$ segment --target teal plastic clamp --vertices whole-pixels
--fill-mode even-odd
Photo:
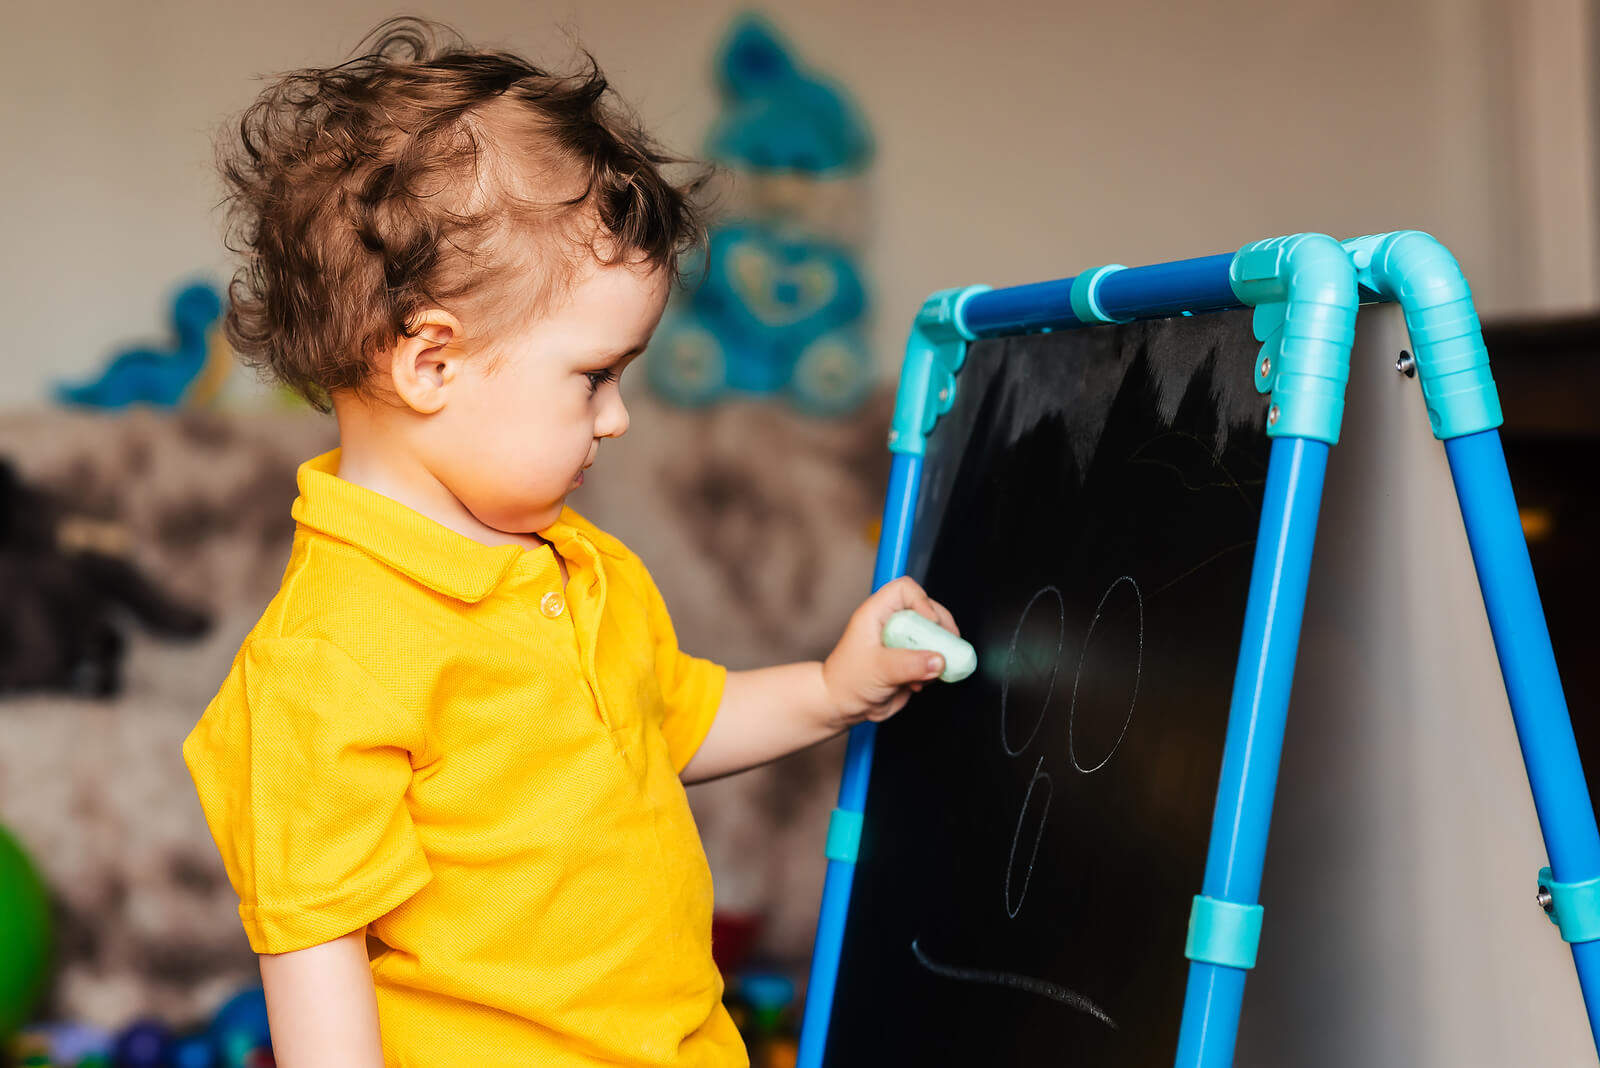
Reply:
[[[830,818],[825,848],[825,854],[828,859],[854,863],[857,859],[864,818],[863,812],[835,808]]]
[[[1104,312],[1098,301],[1097,293],[1099,285],[1109,275],[1127,268],[1123,265],[1111,264],[1080,273],[1073,280],[1069,293],[1070,304],[1077,319],[1084,324],[1130,322],[1131,318],[1117,319]]]
[[[1256,242],[1238,250],[1230,267],[1230,284],[1241,302],[1255,307],[1254,334],[1263,343],[1254,376],[1257,390],[1270,394],[1267,435],[1312,439],[1334,445],[1338,441],[1359,297],[1352,261],[1337,241],[1323,234],[1298,234]]]
[[[1551,867],[1542,867],[1539,872],[1539,902],[1546,911],[1551,922],[1557,926],[1564,941],[1574,943],[1600,940],[1600,876],[1572,884],[1555,881]]]
[[[1242,969],[1252,969],[1256,962],[1264,911],[1261,905],[1245,905],[1198,895],[1193,900],[1184,956],[1193,961]]]
[[[1412,342],[1417,369],[1432,430],[1443,441],[1497,427],[1502,423],[1501,408],[1490,370],[1479,321],[1466,280],[1452,254],[1436,239],[1420,230],[1364,236],[1344,242],[1362,285],[1401,305]]]
[[[924,303],[913,322],[907,343],[889,436],[889,451],[922,456],[927,435],[954,403],[956,375],[965,360],[967,345],[976,337],[965,329],[961,314],[964,303],[978,293],[991,290],[986,284],[935,292]]]

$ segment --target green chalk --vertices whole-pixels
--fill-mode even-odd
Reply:
[[[944,658],[945,668],[939,677],[944,682],[957,682],[971,675],[977,666],[977,655],[972,645],[912,610],[902,610],[893,614],[883,628],[881,639],[885,647],[922,650],[938,653]]]

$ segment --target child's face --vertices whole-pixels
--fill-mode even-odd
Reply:
[[[557,519],[566,497],[582,483],[585,470],[595,461],[600,439],[621,436],[630,423],[617,379],[646,346],[663,312],[669,292],[668,272],[644,266],[590,264],[583,268],[562,302],[511,336],[498,339],[496,359],[467,359],[448,405],[440,412],[450,446],[434,457],[450,471],[433,471],[480,522],[507,534],[543,530]]]

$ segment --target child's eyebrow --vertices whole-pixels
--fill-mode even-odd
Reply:
[[[642,353],[647,346],[648,341],[637,344],[626,351],[605,356],[608,361],[608,365],[619,363]]]

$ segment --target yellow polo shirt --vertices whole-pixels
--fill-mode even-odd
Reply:
[[[259,954],[296,951],[365,927],[384,947],[371,961],[388,1066],[746,1065],[747,1054],[721,1002],[722,984],[710,952],[711,877],[678,774],[704,739],[721,698],[725,670],[681,652],[659,593],[637,556],[568,509],[543,535],[568,563],[566,588],[550,548],[487,547],[338,476],[337,450],[302,465],[293,516],[299,524],[282,587],[238,653],[227,679],[184,744],[184,755],[234,889],[249,942]]]

